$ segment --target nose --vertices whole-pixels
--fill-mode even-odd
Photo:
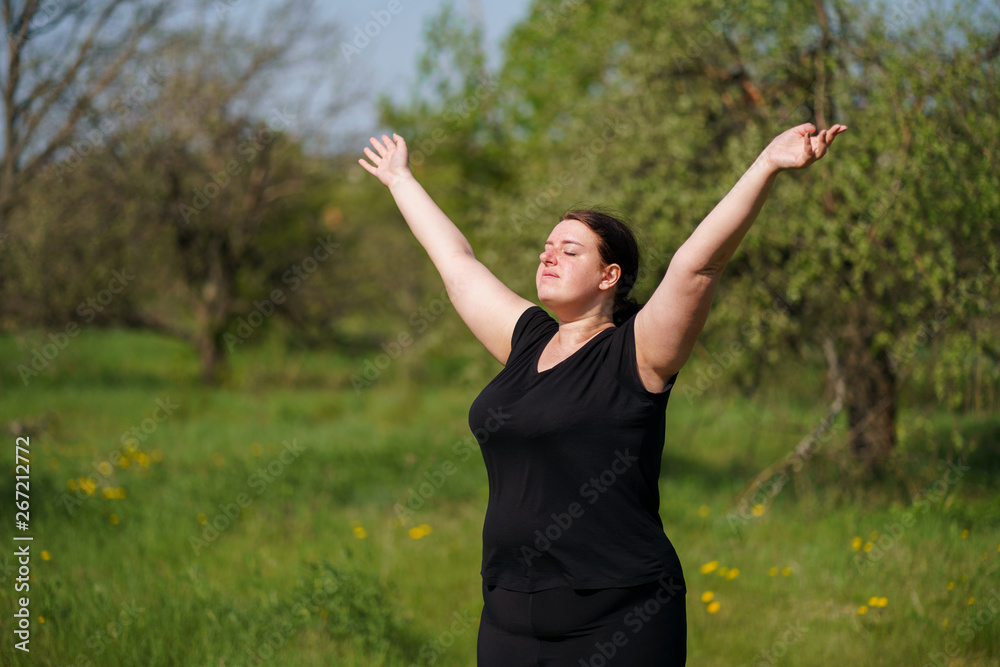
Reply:
[[[547,265],[553,263],[554,259],[554,255],[551,248],[547,248],[547,249],[542,251],[542,252],[539,256],[541,262]]]

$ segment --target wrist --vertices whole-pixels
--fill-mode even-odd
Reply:
[[[394,175],[387,184],[388,188],[392,190],[397,187],[406,182],[415,181],[415,178],[410,170],[408,168],[405,172],[401,172]]]
[[[768,177],[773,177],[783,170],[783,168],[777,165],[773,159],[768,149],[765,149],[759,156],[755,164],[758,164],[760,168],[764,169]]]

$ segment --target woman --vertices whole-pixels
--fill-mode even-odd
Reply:
[[[545,241],[536,275],[537,297],[558,319],[511,291],[477,260],[468,242],[410,173],[406,143],[401,136],[374,138],[359,163],[389,188],[404,218],[442,276],[452,304],[479,341],[505,366],[474,401],[469,415],[487,466],[490,492],[483,533],[483,608],[478,641],[479,666],[564,665],[684,665],[686,658],[685,590],[681,565],[659,519],[658,477],[664,438],[664,412],[671,387],[705,323],[719,276],[762,207],[778,171],[803,168],[822,157],[837,135],[848,128],[839,124],[810,137],[816,127],[804,123],[777,136],[736,184],[675,253],[659,286],[641,310],[627,295],[638,274],[638,245],[627,226],[599,211],[567,211]]]

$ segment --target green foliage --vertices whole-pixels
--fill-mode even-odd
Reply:
[[[6,305],[1,325],[8,329],[43,324],[54,328],[121,325],[154,329],[181,338],[199,349],[206,381],[225,376],[225,356],[273,323],[272,314],[297,323],[301,342],[333,341],[331,331],[351,302],[337,297],[330,286],[353,271],[341,272],[334,230],[339,220],[336,209],[329,206],[329,163],[305,151],[303,120],[290,100],[247,107],[273,69],[280,69],[293,33],[261,41],[247,40],[224,24],[214,27],[202,25],[157,36],[158,62],[145,88],[140,109],[95,108],[92,121],[101,145],[84,155],[61,155],[20,195],[31,204],[15,212],[0,250],[0,294]],[[106,292],[114,270],[131,278],[95,307],[90,302]],[[273,24],[275,34],[288,27],[298,11],[288,11]]]
[[[996,383],[1000,376],[995,363],[1000,264],[997,92],[997,11],[975,2],[877,7],[839,1],[813,4],[764,2],[636,3],[539,0],[507,40],[495,105],[487,115],[496,122],[495,152],[508,175],[473,205],[444,208],[465,223],[481,259],[509,285],[531,299],[539,245],[564,210],[583,204],[603,203],[625,211],[639,229],[647,267],[635,287],[640,299],[652,293],[675,250],[778,132],[806,121],[823,127],[842,122],[851,128],[823,161],[805,171],[782,174],[756,225],[727,269],[697,355],[725,355],[738,346],[732,378],[750,392],[759,384],[759,366],[792,357],[818,360],[828,339],[847,381],[852,422],[887,395],[894,406],[896,384],[933,376],[937,398],[965,406],[979,400],[967,395],[970,369]],[[468,173],[483,149],[467,135],[453,134],[462,151],[434,154],[426,173]],[[421,140],[442,116],[442,107],[423,101],[410,105],[407,128]],[[465,44],[454,31],[437,30],[433,48],[464,53]],[[868,427],[891,439],[891,417]]]
[[[747,320],[746,304],[765,310],[777,293],[789,304],[794,319],[760,340],[774,345],[787,330],[815,346],[823,332],[870,323],[872,351],[898,345],[941,306],[949,308],[948,330],[956,331],[995,312],[998,231],[990,221],[998,216],[996,63],[982,57],[995,33],[996,19],[970,26],[970,5],[958,5],[945,15],[903,16],[894,33],[881,28],[885,21],[855,5],[829,3],[822,17],[810,5],[745,2],[691,5],[539,2],[509,41],[502,79],[512,90],[505,95],[508,148],[532,164],[507,199],[518,201],[543,193],[546,173],[551,181],[575,154],[585,158],[570,166],[575,187],[561,194],[564,202],[581,195],[622,207],[637,221],[654,252],[651,280],[640,281],[640,289],[650,290],[675,248],[733,184],[775,133],[800,122],[847,123],[853,130],[827,159],[806,172],[783,175],[760,220],[727,273],[721,301],[710,320],[710,335]],[[606,121],[621,118],[622,132],[587,160],[586,148]],[[946,303],[950,294],[971,293],[977,279],[984,289],[959,304]],[[944,25],[963,32],[961,40],[943,35]],[[501,209],[491,222],[500,228],[509,211]],[[825,37],[821,17],[830,24]]]

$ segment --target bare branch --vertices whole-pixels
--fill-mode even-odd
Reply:
[[[46,97],[40,101],[39,105],[35,112],[28,117],[17,141],[13,147],[15,154],[20,154],[26,147],[40,123],[49,113],[53,105],[71,84],[75,83],[77,75],[82,67],[87,61],[98,35],[116,8],[120,5],[123,0],[113,0],[100,15],[82,44],[74,61],[65,71],[58,81],[52,83],[51,89]],[[91,99],[87,94],[79,98],[75,106],[89,105]],[[59,139],[54,139],[49,146],[56,143]]]
[[[0,93],[4,107],[4,149],[0,159],[0,221],[17,203],[24,185],[32,180],[54,153],[72,141],[82,119],[94,110],[97,100],[121,75],[126,66],[138,53],[140,43],[163,18],[168,3],[163,0],[108,0],[100,4],[80,1],[62,3],[47,16],[40,0],[30,0],[18,16],[12,8],[14,3],[5,0],[3,7],[5,21],[11,34],[8,44],[8,59]],[[133,8],[133,24],[128,35],[116,40],[109,37],[123,8],[131,4]],[[29,43],[46,52],[28,60],[25,56]],[[32,39],[47,33],[53,48],[39,46]]]

